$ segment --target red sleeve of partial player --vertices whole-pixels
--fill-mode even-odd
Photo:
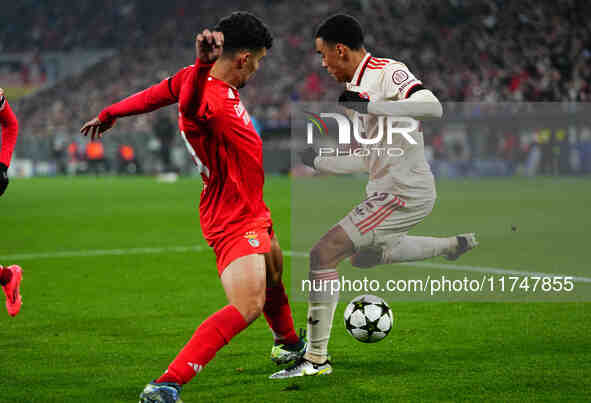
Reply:
[[[182,115],[189,118],[194,117],[202,103],[205,88],[208,76],[213,64],[214,63],[208,64],[202,63],[197,57],[194,68],[187,73],[182,84],[179,100],[179,109]]]
[[[3,108],[0,111],[0,124],[2,128],[2,140],[0,152],[0,162],[9,167],[13,151],[17,140],[18,132],[18,122],[9,104],[5,100]]]
[[[181,83],[184,81],[186,73],[191,70],[190,67],[185,67],[178,72],[173,76],[166,79],[161,82],[131,96],[104,109],[99,115],[99,119],[104,122],[121,117],[135,115],[150,112],[162,107],[178,102]]]

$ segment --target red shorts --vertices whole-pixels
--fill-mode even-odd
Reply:
[[[274,234],[272,226],[268,225],[264,225],[244,232],[237,232],[230,234],[222,239],[213,246],[214,252],[216,256],[216,260],[219,276],[221,276],[226,267],[235,260],[241,257],[253,254],[263,254],[268,253],[271,249],[271,240]]]

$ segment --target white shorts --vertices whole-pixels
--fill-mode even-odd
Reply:
[[[370,246],[381,246],[390,241],[393,237],[405,235],[413,227],[421,222],[424,218],[430,214],[434,206],[435,198],[404,200],[395,195],[387,193],[374,193],[356,207],[338,223],[344,230],[355,246],[356,250]]]

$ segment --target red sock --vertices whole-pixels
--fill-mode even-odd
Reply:
[[[203,322],[197,329],[192,337],[169,366],[168,369],[156,382],[174,382],[182,385],[188,382],[214,357],[216,353],[236,335],[246,328],[248,325],[238,310],[233,305],[228,305],[212,315]]]
[[[291,309],[289,303],[283,284],[281,283],[271,288],[267,288],[265,304],[263,310],[264,315],[275,336],[276,342],[291,344],[299,343],[299,338],[296,333],[294,327]]]
[[[0,283],[1,285],[5,285],[9,283],[12,277],[12,271],[7,268],[2,268],[0,265]]]

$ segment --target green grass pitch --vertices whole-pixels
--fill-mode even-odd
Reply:
[[[0,402],[135,402],[145,383],[160,375],[204,318],[227,303],[216,273],[213,253],[207,249],[158,253],[157,247],[204,246],[196,209],[201,186],[197,179],[183,179],[173,184],[161,184],[150,178],[95,178],[14,180],[0,203],[0,264],[20,264],[24,270],[22,289],[24,305],[16,319],[0,312]],[[183,401],[189,402],[464,401],[591,401],[591,311],[589,303],[542,303],[392,302],[397,321],[391,334],[382,342],[371,345],[360,344],[347,335],[341,319],[345,304],[338,305],[330,348],[335,370],[331,376],[272,382],[266,377],[278,368],[269,361],[271,335],[262,317],[221,351],[207,368],[183,389]],[[438,235],[463,231],[469,223],[481,234],[481,246],[457,263],[484,267],[503,267],[585,275],[589,264],[586,252],[591,221],[588,206],[591,195],[589,180],[536,178],[438,182],[439,204],[416,233]],[[272,211],[276,230],[284,249],[291,249],[289,178],[269,177],[264,195]],[[306,303],[296,301],[293,306],[297,327],[305,325]],[[346,212],[354,201],[344,200],[336,208]],[[289,284],[292,261],[286,257],[286,280]],[[89,251],[74,256],[63,251]],[[305,265],[300,257],[292,264]]]

